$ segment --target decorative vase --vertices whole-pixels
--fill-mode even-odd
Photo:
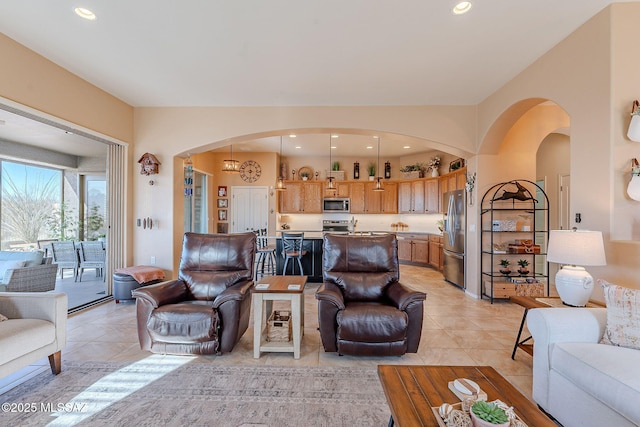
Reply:
[[[369,181],[374,181],[375,177],[373,176],[369,176]]]
[[[500,269],[500,273],[501,273],[506,276],[508,276],[511,272],[511,270],[507,268],[505,269]]]
[[[433,177],[437,177],[439,176],[439,172],[437,168],[432,168],[431,176]]]
[[[302,181],[307,181],[308,179],[309,178],[305,176],[301,178],[304,180]]]
[[[521,276],[525,276],[525,275],[529,274],[529,270],[526,268],[520,268],[519,267],[518,272]]]
[[[509,427],[510,423],[510,421],[500,424],[494,424],[483,420],[477,417],[473,411],[470,411],[470,415],[473,427]]]

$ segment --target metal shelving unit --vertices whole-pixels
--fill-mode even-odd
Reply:
[[[549,295],[549,268],[546,256],[546,252],[549,233],[549,200],[543,189],[534,182],[526,180],[513,180],[494,185],[482,196],[481,208],[481,296],[491,300],[505,298],[516,294],[534,296],[543,287],[545,295]],[[512,270],[510,274],[501,274],[499,264],[501,259],[508,259],[513,267],[519,259],[529,260],[529,273],[523,274]],[[509,253],[509,245],[515,245],[516,240],[530,240],[529,253]],[[540,247],[539,253],[533,253],[533,244]],[[515,278],[528,283],[512,283]]]

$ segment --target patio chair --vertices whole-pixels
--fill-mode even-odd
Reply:
[[[58,242],[50,242],[51,254],[53,258],[53,263],[58,265],[58,270],[60,273],[60,278],[63,278],[64,269],[73,269],[74,275],[74,279],[77,277],[79,264],[77,251],[73,241],[58,241]]]
[[[83,241],[78,243],[79,253],[79,280],[81,283],[84,268],[96,269],[96,276],[102,276],[104,282],[105,278],[104,272],[105,264],[105,250],[101,241]],[[76,282],[78,278],[76,275]]]

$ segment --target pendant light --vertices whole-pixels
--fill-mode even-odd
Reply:
[[[286,190],[286,186],[284,181],[284,177],[282,175],[282,136],[280,136],[280,143],[279,172],[279,176],[277,179],[275,189],[277,191],[281,191]]]
[[[332,175],[332,149],[331,144],[332,136],[333,135],[329,134],[329,160],[328,177],[328,181],[327,190],[332,192],[336,191],[335,179]]]
[[[232,145],[230,145],[230,159],[228,160],[223,160],[223,166],[222,171],[226,173],[235,173],[239,172],[239,161],[233,159]]]
[[[376,172],[377,176],[376,179],[376,183],[373,189],[373,191],[384,191],[379,171],[380,171],[380,137],[377,137],[378,141],[378,150],[377,163]]]

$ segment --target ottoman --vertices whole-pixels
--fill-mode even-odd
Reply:
[[[140,287],[158,283],[164,278],[164,271],[158,268],[143,266],[131,267],[116,269],[113,275],[113,296],[116,303],[122,301],[131,301],[134,299],[131,292]]]

